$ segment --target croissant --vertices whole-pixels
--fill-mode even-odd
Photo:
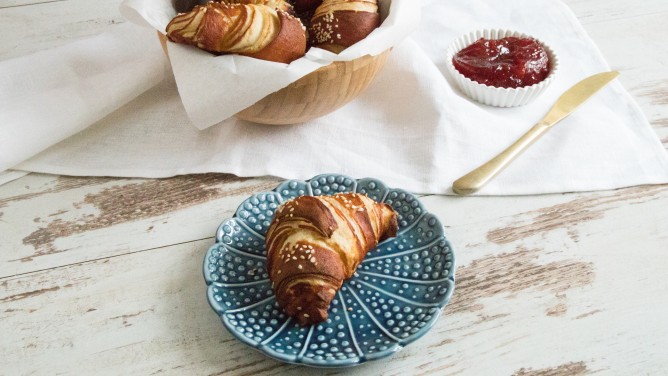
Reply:
[[[267,263],[268,271],[278,303],[289,316],[295,317],[301,325],[311,325],[327,320],[329,304],[346,279],[350,278],[368,251],[372,249],[382,240],[395,236],[398,228],[396,212],[387,204],[376,202],[364,195],[352,193],[330,196],[302,196],[287,202],[278,209],[266,235]]]
[[[230,4],[210,2],[203,6],[196,5],[191,12],[177,15],[167,26],[166,30],[168,38],[173,42],[194,45],[204,50],[214,53],[233,53],[270,61],[285,63],[289,63],[305,55],[306,45],[305,30],[300,20],[280,10],[276,11],[269,6],[249,4]]]
[[[339,53],[348,47],[363,39],[381,24],[377,0],[325,0],[316,9],[308,29],[309,41],[312,46],[328,50],[335,53]]]

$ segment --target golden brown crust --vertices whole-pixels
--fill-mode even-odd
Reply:
[[[289,64],[291,62],[304,56],[306,51],[306,36],[304,27],[299,19],[282,11],[278,11],[280,22],[280,30],[277,36],[266,46],[261,50],[255,53],[249,54],[242,54],[247,56],[265,60]]]
[[[344,280],[350,278],[369,250],[373,249],[382,239],[397,235],[397,220],[396,213],[389,205],[376,202],[364,195],[348,193],[331,196],[303,196],[287,202],[278,209],[266,235],[267,263],[268,270],[278,302],[288,315],[296,318],[301,325],[309,325],[326,320],[329,304],[341,286]]]
[[[311,20],[308,32],[309,36],[309,41],[312,46],[338,53],[363,39],[381,24],[376,0],[324,0],[322,4],[317,8]]]
[[[240,54],[265,60],[288,63],[303,56],[305,52],[306,39],[304,27],[299,20],[282,11],[277,11],[265,5],[241,4],[231,4],[209,2],[206,6],[195,6],[191,12],[178,15],[168,24],[166,30],[168,38],[174,42],[194,45],[204,50],[217,54],[228,53]]]
[[[244,4],[263,5],[268,6],[276,10],[280,10],[285,12],[289,14],[294,14],[294,10],[291,4],[285,0],[220,0],[219,2],[230,4]]]

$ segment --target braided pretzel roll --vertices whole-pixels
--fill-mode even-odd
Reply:
[[[326,320],[328,316],[327,311],[331,301],[345,280],[351,277],[367,252],[375,247],[380,241],[396,235],[398,226],[396,213],[388,204],[376,202],[364,195],[352,193],[330,196],[302,196],[287,202],[279,208],[266,236],[267,264],[269,274],[278,303],[290,317],[295,317],[301,325],[312,325]]]
[[[309,27],[309,41],[312,46],[328,50],[335,53],[339,53],[348,47],[363,39],[379,26],[381,21],[378,11],[377,0],[324,0],[321,5],[316,8]]]
[[[249,4],[230,4],[210,2],[203,6],[195,6],[191,12],[177,15],[167,26],[166,30],[168,38],[173,42],[193,45],[210,52],[218,54],[233,53],[270,61],[285,63],[289,63],[303,56],[306,49],[306,39],[304,27],[298,19],[282,11],[277,11],[268,6]]]

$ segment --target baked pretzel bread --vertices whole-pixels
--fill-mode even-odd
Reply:
[[[173,42],[193,45],[210,52],[218,54],[233,53],[270,61],[289,63],[303,56],[306,49],[306,39],[305,30],[300,20],[280,10],[276,10],[266,5],[244,4],[231,4],[211,2],[203,6],[196,5],[191,12],[177,15],[167,26],[166,30],[168,38]]]
[[[316,9],[311,19],[308,31],[309,41],[312,46],[328,50],[335,53],[339,53],[367,36],[380,25],[377,0],[325,0]]]
[[[351,277],[369,250],[373,249],[380,241],[397,235],[397,215],[389,205],[377,202],[364,195],[352,193],[329,196],[302,196],[287,202],[279,208],[266,234],[267,264],[269,274],[278,303],[289,316],[296,318],[301,325],[312,325],[326,320],[328,308],[337,291],[341,288],[343,281]]]
[[[229,4],[246,4],[265,5],[277,10],[282,10],[290,14],[294,14],[293,5],[285,0],[214,0],[217,2],[221,2]],[[197,5],[202,5],[207,3],[209,1],[201,0],[175,0],[175,10],[179,13],[185,13],[190,11]]]
[[[219,0],[217,1],[229,4],[234,4],[265,5],[270,7],[276,10],[280,10],[292,15],[294,15],[294,9],[291,3],[290,3],[285,0]]]

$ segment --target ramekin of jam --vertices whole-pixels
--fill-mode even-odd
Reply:
[[[447,50],[447,68],[461,90],[469,97],[483,104],[499,107],[514,107],[527,104],[541,94],[553,80],[559,64],[557,56],[551,48],[539,40],[528,35],[514,31],[498,29],[487,29],[475,31],[457,38]]]

